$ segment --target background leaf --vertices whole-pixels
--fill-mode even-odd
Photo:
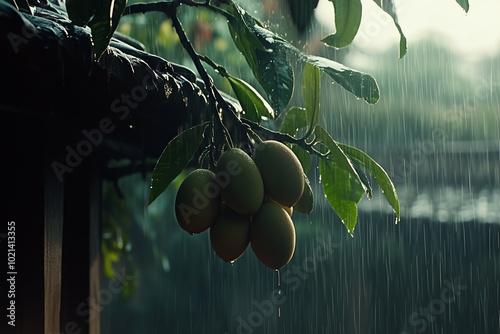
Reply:
[[[322,41],[330,46],[337,48],[342,48],[350,44],[353,40],[358,31],[362,15],[362,5],[360,0],[329,0],[334,4],[336,32],[322,39]]]
[[[96,8],[100,8],[104,2],[101,0],[66,0],[65,4],[67,13],[69,18],[75,25],[84,26],[88,25],[94,16],[96,12]]]
[[[396,215],[398,221],[400,217],[400,205],[396,190],[391,180],[385,171],[381,166],[365,153],[358,149],[344,144],[339,144],[339,145],[346,155],[353,160],[358,162],[360,164],[375,178],[388,202],[391,205]]]
[[[302,34],[310,25],[311,21],[314,16],[314,9],[317,7],[319,0],[287,0],[288,6],[292,20],[297,28],[298,32]]]
[[[307,55],[306,60],[307,62],[323,71],[344,88],[348,91],[352,93],[358,98],[360,98],[371,104],[378,102],[380,95],[378,84],[372,76],[349,68],[342,64],[325,58],[315,56]]]
[[[357,206],[364,192],[359,182],[348,173],[333,162],[323,158],[319,162],[319,169],[321,177],[321,181],[324,193],[331,206],[340,218],[350,234],[353,235],[357,219]]]
[[[406,54],[407,50],[407,41],[405,36],[399,23],[393,0],[374,0],[376,4],[380,7],[387,13],[391,16],[398,31],[400,35],[399,54],[399,58],[401,58]]]
[[[321,70],[314,66],[309,63],[307,63],[304,68],[303,72],[302,87],[303,98],[307,116],[307,120],[309,125],[309,129],[314,129],[314,128],[318,122],[320,109],[320,94],[321,90],[320,83],[321,74],[322,74]]]
[[[151,187],[148,204],[151,204],[183,170],[191,159],[198,148],[203,138],[202,136],[207,124],[203,123],[186,130],[178,135],[170,141],[162,153],[153,171],[151,183]]]

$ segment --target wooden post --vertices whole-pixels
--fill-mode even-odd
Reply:
[[[45,195],[44,239],[44,287],[45,293],[44,316],[44,330],[45,334],[61,334],[60,323],[61,283],[62,261],[63,228],[64,206],[64,184],[57,177],[54,171],[51,167],[51,164],[57,156],[53,153],[54,141],[58,139],[54,135],[54,130],[47,124],[45,152],[45,173],[44,177]]]
[[[102,183],[101,170],[98,162],[91,165],[90,184],[90,212],[89,233],[90,237],[89,242],[89,266],[90,270],[89,275],[90,284],[89,289],[89,297],[99,301],[100,289],[101,266],[100,255],[101,238],[102,196]],[[93,320],[89,324],[89,334],[100,334],[100,312],[96,313]]]

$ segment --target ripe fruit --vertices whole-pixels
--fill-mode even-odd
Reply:
[[[304,175],[304,190],[299,200],[293,207],[296,211],[306,214],[310,214],[313,210],[314,206],[314,201],[313,192],[309,181],[306,175]]]
[[[221,204],[221,200],[218,186],[215,182],[215,174],[209,170],[205,169],[197,169],[190,173],[185,179],[180,186],[177,193],[175,203],[175,212],[177,220],[180,226],[190,234],[199,233],[207,229],[213,223],[219,212]]]
[[[264,188],[262,178],[258,168],[249,155],[239,148],[233,148],[224,152],[219,159],[217,166],[217,180],[221,190],[221,194],[227,205],[236,212],[242,214],[251,214],[258,211],[262,203],[264,195]]]
[[[292,257],[295,249],[295,244],[296,238],[294,225],[288,213],[281,207],[273,203],[264,203],[253,219],[250,229],[250,237],[252,249],[258,258],[263,264],[272,269],[280,269],[286,265]]]
[[[298,201],[302,194],[304,187],[303,174],[303,170],[300,162],[293,152],[285,145],[277,141],[269,140],[258,145],[255,151],[254,160],[262,176],[266,192],[273,200],[282,205],[287,207],[291,207]]]
[[[233,262],[243,255],[250,241],[250,219],[248,215],[241,215],[235,212],[228,207],[224,205],[215,221],[210,229],[210,235],[211,245],[218,257],[227,262]]]

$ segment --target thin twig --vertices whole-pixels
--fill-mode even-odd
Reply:
[[[321,157],[327,156],[320,152],[312,146],[318,143],[311,142],[313,143],[307,143],[305,138],[298,139],[284,133],[277,132],[261,126],[254,122],[246,119],[242,119],[243,126],[249,126],[251,130],[257,133],[263,133],[265,138],[277,140],[283,142],[287,142],[291,144],[295,144],[301,147],[310,153],[315,154]]]

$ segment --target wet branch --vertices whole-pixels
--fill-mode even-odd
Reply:
[[[189,40],[181,23],[177,16],[177,8],[182,4],[199,7],[206,7],[214,11],[223,15],[227,14],[218,8],[210,5],[208,0],[203,2],[199,2],[187,0],[171,0],[158,2],[134,4],[126,7],[123,15],[135,14],[151,12],[162,12],[172,20],[172,24],[176,31],[181,43],[193,62],[204,83],[209,95],[209,99],[214,110],[213,121],[213,129],[212,138],[216,137],[216,133],[223,133],[226,144],[232,147],[232,143],[231,138],[227,129],[222,122],[219,112],[220,109],[233,120],[238,128],[238,136],[244,133],[248,136],[248,132],[251,131],[266,138],[298,145],[310,153],[323,157],[325,155],[313,147],[315,144],[314,140],[308,144],[304,138],[298,139],[286,134],[274,131],[264,127],[252,121],[245,119],[241,119],[222,96],[214,84],[212,79],[201,62],[206,58],[198,54]],[[214,147],[220,147],[219,142],[211,143]],[[241,137],[236,142],[242,142]]]

